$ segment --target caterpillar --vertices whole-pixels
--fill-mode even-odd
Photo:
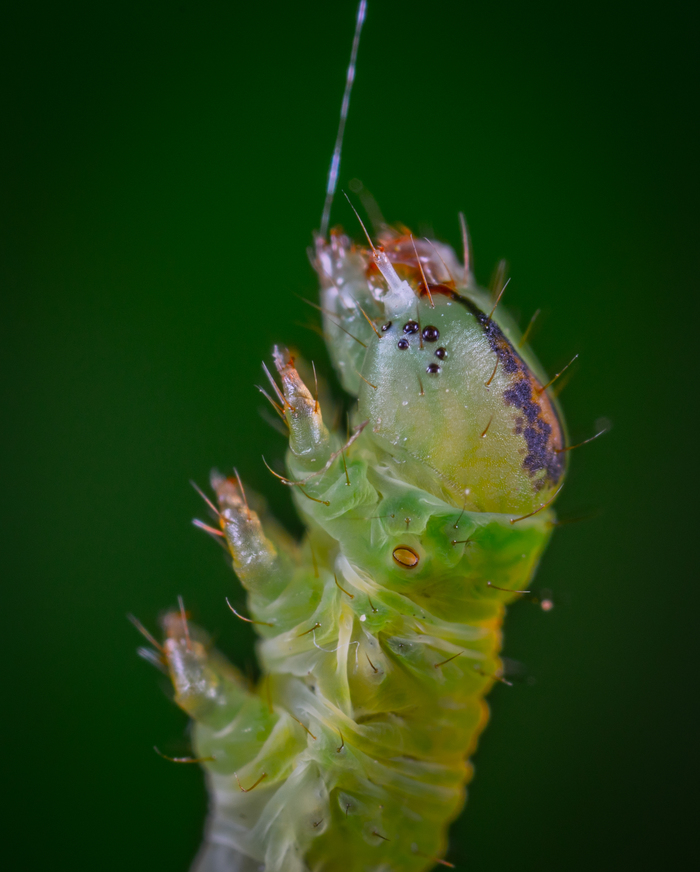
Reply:
[[[249,620],[257,632],[261,678],[253,687],[212,645],[205,632],[191,623],[183,605],[163,617],[164,640],[150,656],[168,668],[177,704],[192,718],[194,758],[205,768],[210,800],[205,839],[193,868],[197,872],[423,872],[446,862],[447,828],[465,804],[471,756],[489,715],[484,696],[502,676],[501,629],[506,605],[526,592],[554,525],[553,503],[563,484],[568,456],[562,417],[546,376],[500,299],[506,285],[501,274],[491,294],[476,285],[464,221],[462,262],[450,246],[378,220],[360,244],[329,220],[337,180],[343,132],[366,3],[361,1],[321,224],[310,254],[320,287],[322,323],[332,364],[353,405],[346,427],[333,423],[332,403],[320,399],[317,381],[287,349],[275,346],[268,397],[289,439],[285,473],[270,470],[290,492],[307,531],[300,542],[293,541],[245,489],[239,475],[211,475],[213,526],[197,522],[225,545],[248,600]]]

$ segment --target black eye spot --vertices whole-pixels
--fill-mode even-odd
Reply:
[[[427,373],[432,374],[436,374],[440,372],[441,368],[439,364],[435,363],[430,363],[426,368]]]
[[[400,350],[405,350],[409,348],[409,343],[407,339],[403,338],[398,341],[397,346]]]
[[[414,334],[418,332],[420,328],[419,324],[415,320],[410,320],[403,326],[403,332],[406,334]]]
[[[422,334],[423,339],[427,342],[434,342],[438,339],[440,334],[437,328],[431,325],[424,327]]]
[[[392,325],[392,321],[388,321],[381,327],[382,333],[386,332],[390,329]]]
[[[439,358],[440,360],[444,360],[447,356],[446,348],[442,347],[438,347],[435,352],[435,356]]]

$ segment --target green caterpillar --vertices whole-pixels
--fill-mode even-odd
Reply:
[[[204,844],[193,868],[199,872],[423,872],[444,861],[447,827],[464,805],[472,753],[489,714],[484,697],[500,675],[501,625],[506,605],[528,586],[553,527],[551,505],[562,484],[566,456],[562,421],[542,371],[511,320],[471,276],[466,231],[464,264],[447,245],[381,224],[369,246],[356,245],[339,227],[326,234],[329,200],[312,258],[320,283],[324,330],[333,364],[347,393],[357,400],[346,431],[327,428],[329,418],[285,349],[274,349],[276,405],[290,435],[285,477],[307,531],[300,544],[251,507],[238,477],[212,476],[219,529],[248,598],[249,613],[259,635],[260,683],[253,689],[179,610],[165,616],[162,652],[174,685],[176,702],[193,720],[192,744],[206,771],[211,803]],[[359,15],[349,85],[361,21]]]

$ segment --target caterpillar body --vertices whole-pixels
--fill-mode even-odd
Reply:
[[[211,805],[205,839],[194,868],[199,872],[424,872],[444,860],[447,827],[464,805],[471,768],[469,760],[489,714],[484,697],[500,675],[501,625],[506,605],[527,588],[552,529],[552,503],[562,484],[566,458],[562,420],[542,370],[500,303],[474,283],[465,235],[464,263],[448,245],[380,223],[368,245],[355,243],[340,227],[316,235],[311,258],[319,279],[324,332],[333,364],[345,391],[356,400],[347,430],[329,427],[330,417],[288,350],[274,348],[274,400],[290,436],[283,484],[290,488],[307,533],[297,544],[248,499],[238,476],[212,475],[218,529],[248,597],[249,614],[259,636],[260,682],[252,689],[181,610],[165,615],[162,653],[174,685],[176,701],[193,720],[193,751],[206,770]]]

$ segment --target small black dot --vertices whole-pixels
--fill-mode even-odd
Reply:
[[[386,332],[390,329],[392,325],[392,321],[387,321],[381,328],[382,332]]]
[[[409,348],[409,343],[407,339],[403,338],[398,341],[397,346],[400,350],[405,350]]]
[[[447,357],[447,353],[445,348],[443,347],[438,347],[435,352],[435,356],[442,360],[443,360]]]
[[[424,327],[422,334],[423,339],[427,342],[434,342],[438,340],[440,334],[437,328],[431,325]]]
[[[410,320],[403,326],[403,332],[407,334],[414,334],[418,332],[420,328],[420,326],[417,321]]]
[[[430,374],[436,374],[440,372],[441,368],[439,364],[435,363],[431,363],[426,367],[426,371]]]

